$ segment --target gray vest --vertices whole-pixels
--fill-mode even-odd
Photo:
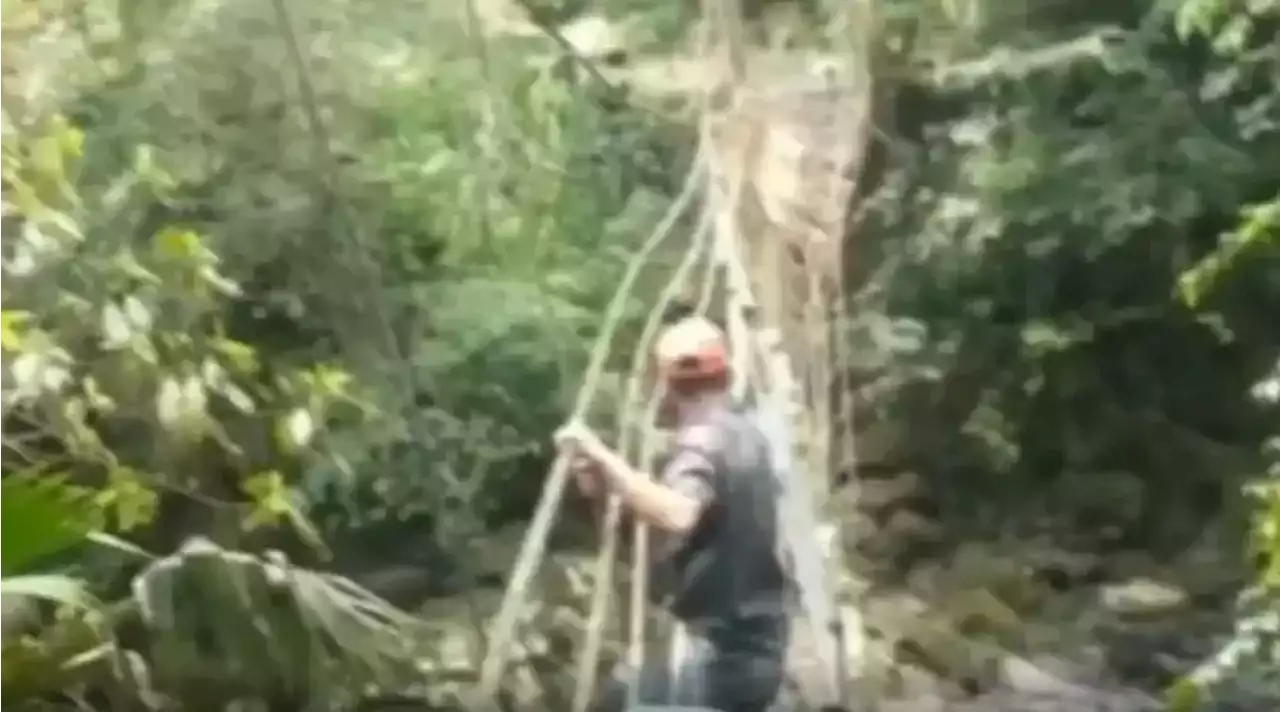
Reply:
[[[655,599],[681,621],[735,624],[756,617],[784,617],[791,588],[778,555],[778,493],[773,475],[768,439],[752,416],[740,407],[724,406],[711,409],[700,418],[703,436],[694,441],[677,432],[675,448],[693,448],[714,465],[714,499],[689,537],[658,539],[654,548],[655,557],[651,577]],[[713,437],[705,437],[709,424]]]

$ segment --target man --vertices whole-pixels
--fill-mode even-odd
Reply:
[[[785,603],[791,589],[778,557],[776,493],[768,442],[752,418],[730,399],[727,343],[721,330],[705,319],[690,316],[667,327],[656,342],[655,355],[664,395],[660,411],[664,422],[675,427],[675,448],[657,480],[634,469],[581,424],[568,424],[556,434],[557,445],[575,457],[575,477],[586,494],[597,497],[609,491],[618,495],[631,515],[648,524],[654,534],[650,584],[654,599],[687,626],[691,651],[674,680],[665,678],[666,666],[647,663],[644,671],[621,671],[604,691],[597,710],[621,712],[629,685],[640,685],[640,704],[664,704],[674,682],[677,704],[708,707],[725,712],[764,712],[776,698],[782,683],[789,630]]]

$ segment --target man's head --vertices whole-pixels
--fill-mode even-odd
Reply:
[[[726,391],[729,385],[729,358],[727,341],[721,329],[704,317],[690,316],[679,319],[665,327],[659,335],[654,350],[658,375],[665,393],[660,414],[662,420],[668,422],[679,416],[682,406]]]

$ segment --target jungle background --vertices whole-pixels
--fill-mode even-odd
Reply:
[[[547,437],[568,411],[596,328],[629,258],[678,193],[697,138],[680,87],[650,79],[683,54],[700,14],[695,2],[620,0],[474,1],[14,0],[3,5],[3,691],[13,709],[445,709],[472,672],[467,664],[552,456]],[[845,253],[850,351],[865,439],[854,498],[832,497],[850,564],[884,591],[871,618],[891,659],[877,694],[999,707],[1013,656],[1099,688],[1134,690],[1177,709],[1274,709],[1280,691],[1280,169],[1280,4],[1272,0],[878,0],[873,7],[874,142],[858,176]],[[562,535],[504,705],[559,710],[581,584],[577,532]],[[826,2],[746,2],[753,30],[799,50],[825,30]],[[654,290],[643,279],[624,328],[636,331]],[[898,619],[938,621],[926,632],[894,626]]]

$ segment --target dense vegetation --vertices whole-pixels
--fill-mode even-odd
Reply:
[[[693,149],[688,125],[642,101],[643,87],[610,86],[566,60],[555,31],[480,37],[487,16],[463,3],[184,1],[164,4],[25,0],[4,6],[4,692],[13,702],[64,690],[115,710],[140,688],[199,699],[228,678],[267,698],[336,695],[305,673],[251,681],[252,664],[194,675],[142,652],[130,593],[174,591],[210,573],[162,565],[193,534],[227,551],[278,548],[313,569],[364,565],[403,543],[441,578],[462,571],[470,542],[527,514],[548,458],[547,432],[564,414],[602,311],[629,257],[676,194]],[[933,481],[949,517],[1003,520],[1010,512],[1038,510],[1151,550],[1175,553],[1213,525],[1253,555],[1261,601],[1280,589],[1280,191],[1280,5],[1273,0],[1054,2],[884,0],[877,4],[877,137],[849,223],[850,323],[844,325],[868,412],[893,435],[872,464],[913,467]],[[306,571],[291,579],[289,605],[306,631],[286,642],[344,672],[327,682],[348,692],[397,672],[382,650],[406,619],[335,580]],[[628,47],[654,58],[672,53],[696,19],[695,3],[530,3],[539,22],[562,23],[589,9],[628,24]],[[20,595],[89,609],[53,624],[32,613],[9,625]],[[825,4],[801,2],[800,27],[819,27]]]

